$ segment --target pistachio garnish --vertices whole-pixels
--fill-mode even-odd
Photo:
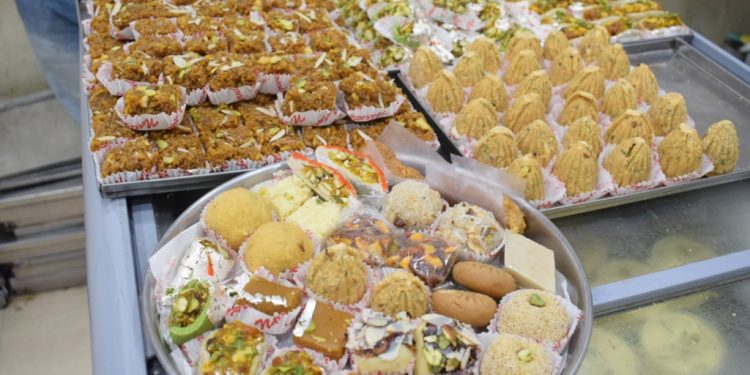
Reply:
[[[529,303],[534,306],[539,307],[543,307],[545,306],[545,302],[542,298],[542,297],[535,293],[534,293],[530,295],[529,299]]]
[[[519,360],[520,360],[527,363],[532,362],[533,358],[532,352],[525,348],[520,350],[516,353]]]
[[[155,142],[158,148],[158,149],[163,150],[167,148],[169,143],[164,140],[160,139]]]

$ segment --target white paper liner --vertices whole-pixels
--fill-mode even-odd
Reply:
[[[112,78],[112,71],[113,67],[111,62],[105,62],[100,67],[96,73],[97,80],[105,86],[111,95],[116,96],[122,96],[125,92],[138,86],[149,86],[154,84],[148,82],[136,81],[114,78]],[[161,83],[162,77],[160,76],[157,84]]]
[[[546,169],[542,170],[544,185],[544,198],[540,200],[529,201],[530,204],[541,209],[554,207],[553,206],[564,198],[566,193],[565,186],[560,180]]]
[[[338,310],[345,311],[351,314],[355,315],[360,312],[369,305],[373,287],[376,282],[375,275],[372,269],[369,265],[365,265],[366,273],[366,282],[367,286],[365,292],[360,300],[353,304],[346,304],[333,301],[314,292],[307,284],[306,280],[309,269],[312,262],[307,262],[299,267],[299,271],[294,274],[294,283],[297,285],[302,287],[308,298],[324,302],[335,307]]]
[[[594,190],[574,196],[570,196],[566,194],[564,198],[559,201],[564,205],[581,203],[600,198],[608,194],[612,190],[614,185],[612,177],[610,173],[604,169],[599,167],[601,164],[601,154],[597,166],[598,170],[599,168],[597,182]]]
[[[397,95],[394,101],[383,107],[365,106],[354,108],[350,108],[344,100],[343,105],[344,110],[351,120],[358,122],[366,122],[381,118],[393,116],[395,114],[406,99],[403,95]]]
[[[156,166],[155,166],[148,170],[134,171],[125,171],[119,172],[106,176],[102,176],[101,171],[101,166],[107,153],[115,148],[123,147],[125,143],[120,144],[114,141],[110,146],[101,148],[93,153],[96,173],[98,181],[103,184],[111,184],[149,180],[156,172]]]
[[[126,126],[134,130],[142,131],[165,130],[172,129],[181,123],[185,112],[186,104],[186,96],[185,89],[182,87],[182,96],[179,108],[176,112],[166,113],[131,115],[125,115],[123,112],[125,103],[124,96],[121,97],[116,101],[114,109],[117,115]]]
[[[189,106],[198,106],[202,104],[207,100],[208,96],[208,87],[204,87],[190,90],[187,90],[186,97],[186,104]]]
[[[282,108],[284,100],[281,94],[279,94],[275,103],[276,111],[279,115],[280,119],[286,124],[300,126],[324,126],[332,124],[335,121],[342,119],[346,117],[346,113],[338,108],[340,101],[339,97],[343,95],[337,95],[336,105],[333,110],[312,110],[300,112],[295,112],[290,115],[286,115]]]
[[[708,174],[714,170],[714,166],[712,162],[708,156],[702,153],[701,164],[699,170],[692,172],[688,174],[676,177],[667,177],[664,182],[664,186],[673,186],[685,182],[698,179]]]
[[[304,303],[304,300],[298,307],[286,313],[276,313],[269,315],[247,305],[233,304],[226,311],[226,318],[227,322],[238,320],[244,323],[252,326],[266,333],[278,335],[288,332],[294,325]],[[289,281],[275,277],[263,269],[255,273],[252,277],[260,277],[287,287],[297,287]],[[243,289],[251,277],[247,274],[241,274],[233,281],[236,285],[237,300],[247,295]]]
[[[265,94],[276,94],[285,92],[289,87],[291,76],[290,74],[278,74],[258,73],[258,81],[259,85],[258,92]]]
[[[204,168],[194,168],[190,169],[180,168],[172,168],[164,170],[158,170],[150,176],[150,179],[158,179],[175,177],[179,177],[201,175],[211,173],[211,169],[210,164],[206,162]]]
[[[219,89],[217,90],[211,90],[207,85],[206,91],[209,101],[214,105],[229,104],[241,101],[245,101],[254,98],[257,94],[260,86],[260,82],[257,82],[253,85],[245,85],[237,87]]]

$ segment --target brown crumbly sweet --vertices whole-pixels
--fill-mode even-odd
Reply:
[[[243,31],[238,28],[234,28],[225,32],[225,36],[228,41],[228,48],[230,52],[240,54],[249,54],[266,52],[266,49],[264,41],[264,33],[261,31]]]
[[[91,91],[88,96],[88,103],[91,113],[95,115],[107,114],[112,112],[118,97],[110,95],[109,91],[101,84],[97,84]]]
[[[512,56],[504,75],[504,82],[510,85],[515,85],[521,82],[528,75],[535,71],[541,69],[538,57],[532,50],[521,50]]]
[[[319,30],[309,33],[308,35],[310,39],[310,46],[317,51],[330,51],[336,49],[345,49],[349,44],[346,34],[336,28],[328,28],[326,29]]]
[[[634,88],[639,101],[643,101],[650,104],[657,99],[659,90],[658,82],[650,68],[644,64],[640,64],[628,74],[627,79],[632,85]]]
[[[162,69],[161,60],[147,56],[137,55],[119,55],[111,59],[112,65],[112,79],[122,79],[134,81],[148,82],[154,84],[158,82]]]
[[[659,159],[660,164],[665,175],[670,178],[682,176],[700,170],[703,152],[703,144],[696,130],[689,127],[683,123],[669,133],[664,138],[658,147]]]
[[[543,57],[548,60],[553,61],[558,55],[560,53],[570,46],[568,39],[563,32],[555,30],[549,33],[546,38],[544,42],[543,51]]]
[[[117,115],[112,112],[110,113],[94,114],[91,119],[91,124],[92,136],[89,147],[91,151],[95,151],[109,145],[113,141],[119,138],[141,138],[141,133],[129,128],[122,123]]]
[[[634,137],[620,142],[616,146],[607,156],[604,160],[603,166],[612,176],[615,183],[622,187],[627,187],[644,181],[649,178],[651,171],[651,163],[652,157],[650,144],[640,137]]]
[[[714,170],[709,174],[718,175],[728,173],[733,171],[739,158],[740,148],[738,136],[734,124],[728,120],[723,120],[711,125],[708,129],[703,139],[703,145],[704,153],[710,158],[714,165]]]
[[[190,108],[188,112],[193,124],[201,134],[208,133],[225,128],[234,128],[242,126],[242,118],[240,112],[229,106],[224,105],[222,106],[203,106]]]
[[[85,37],[85,42],[88,47],[89,53],[92,59],[98,59],[102,57],[105,57],[115,51],[120,50],[125,43],[123,41],[117,40],[106,34],[93,33]]]
[[[304,348],[308,348],[321,353],[327,357],[332,359],[337,360],[344,356],[347,337],[347,331],[351,321],[354,319],[354,315],[336,309],[332,306],[326,303],[319,301],[312,300],[307,303],[315,303],[314,311],[308,325],[304,328],[302,336],[292,335],[294,344]]]
[[[216,55],[208,61],[207,65],[210,75],[208,83],[211,90],[218,90],[228,88],[235,88],[243,86],[252,86],[256,84],[257,80],[257,73],[253,66],[253,61],[241,55],[233,54],[226,54]]]
[[[360,72],[358,72],[340,81],[339,88],[345,95],[346,102],[350,109],[358,108],[366,106],[381,108],[386,107],[395,101],[400,92],[398,88],[394,85],[392,81],[388,81],[378,76],[372,77]]]
[[[463,261],[455,264],[451,274],[454,281],[470,290],[487,295],[493,298],[499,299],[518,288],[515,280],[511,274],[502,269],[489,264],[473,261]]]
[[[443,69],[437,79],[430,84],[427,94],[427,99],[434,111],[439,112],[458,112],[462,107],[464,102],[465,94],[460,82],[453,73]]]
[[[274,9],[263,13],[262,14],[269,28],[276,32],[282,33],[294,31],[294,32],[298,31],[299,27],[299,21],[297,18],[285,13],[279,9]]]
[[[187,38],[185,42],[184,49],[187,52],[191,52],[205,55],[223,53],[228,51],[228,40],[222,36],[224,35],[217,31],[204,32],[206,33],[196,34]]]
[[[469,97],[469,101],[480,98],[483,98],[489,101],[493,106],[497,112],[502,112],[506,110],[509,99],[508,93],[504,83],[497,75],[491,74],[486,74],[472,89]]]
[[[383,143],[375,140],[375,145],[387,169],[395,175],[402,178],[415,179],[420,180],[425,178],[420,171],[414,168],[405,165],[400,161],[389,147]]]
[[[469,102],[458,113],[455,119],[454,126],[457,132],[462,135],[473,138],[479,138],[498,125],[498,115],[491,103],[485,99],[480,98]]]
[[[142,36],[128,46],[128,53],[131,54],[142,53],[157,58],[162,58],[166,56],[182,54],[183,48],[179,41],[169,36],[148,36]]]
[[[495,126],[478,140],[477,144],[474,151],[474,155],[478,161],[496,168],[507,168],[518,155],[518,150],[514,134],[509,129],[502,126]]]
[[[685,101],[681,94],[674,92],[669,92],[655,100],[650,107],[647,113],[648,118],[656,136],[664,136],[673,130],[680,124],[686,122],[688,117]]]
[[[609,44],[610,36],[608,30],[598,25],[586,32],[578,48],[586,64],[597,60],[599,56]]]
[[[162,59],[164,78],[171,84],[180,85],[189,90],[203,89],[209,81],[209,72],[207,68],[208,59],[196,53],[188,53],[183,55],[168,56]]]
[[[559,53],[552,63],[550,77],[551,83],[555,85],[559,85],[570,81],[581,69],[583,65],[582,64],[581,57],[577,49],[569,47]]]
[[[220,129],[208,134],[202,135],[201,137],[208,156],[212,164],[216,165],[220,165],[229,160],[247,159],[257,161],[261,160],[261,146],[256,137],[254,130],[243,126],[243,127]]]
[[[518,147],[522,154],[530,154],[543,165],[547,165],[558,153],[558,149],[557,140],[551,128],[542,120],[535,120],[524,127],[517,133],[516,140]]]
[[[443,68],[443,64],[439,57],[431,49],[426,46],[420,46],[415,52],[411,62],[409,66],[408,75],[415,87],[420,88],[428,84],[438,77]]]
[[[124,29],[133,21],[146,18],[159,17],[169,17],[173,16],[167,4],[157,1],[147,1],[138,3],[133,2],[121,7],[119,11],[111,15],[111,23],[118,29]]]
[[[490,297],[486,295],[469,291],[444,289],[434,290],[431,297],[432,307],[434,312],[457,320],[471,325],[476,328],[486,327],[492,319],[497,309],[497,303]]]
[[[248,19],[249,11],[248,13],[226,14],[220,19],[223,32],[226,34],[233,33],[235,29],[239,31],[243,34],[250,34],[254,32],[264,32],[264,25],[262,20]],[[247,3],[241,0],[233,0],[238,6],[242,6],[242,3]]]
[[[128,116],[147,114],[168,113],[174,113],[179,111],[183,98],[183,92],[181,86],[171,85],[163,85],[157,87],[139,86],[125,92],[123,113]]]
[[[473,41],[465,48],[465,52],[469,52],[477,54],[481,59],[484,70],[493,73],[498,71],[501,67],[502,63],[498,48],[494,41],[484,36],[480,36]]]
[[[568,316],[565,308],[553,293],[541,290],[531,289],[526,289],[515,292],[503,301],[503,306],[499,313],[498,322],[498,331],[506,333],[515,334],[538,341],[547,341],[555,343],[564,338],[568,331]]]
[[[349,140],[352,149],[360,149],[365,145],[366,137],[368,137],[373,140],[378,139],[390,121],[390,119],[383,120],[378,120],[365,124],[361,124],[356,127],[349,130]]]
[[[119,172],[137,171],[146,172],[150,171],[156,164],[157,153],[155,152],[154,147],[146,138],[136,138],[126,142],[122,147],[114,147],[107,152],[101,164],[101,176],[106,177]]]
[[[295,72],[291,56],[284,54],[264,54],[258,56],[254,61],[254,66],[260,73],[273,74],[291,74]]]
[[[284,33],[279,33],[268,37],[268,42],[274,52],[280,52],[292,54],[310,54],[313,52],[312,48],[308,46],[308,42],[303,35],[297,32],[288,32]]]
[[[545,109],[549,108],[552,95],[552,83],[545,69],[540,69],[529,74],[519,85],[514,92],[514,96],[518,97],[530,93],[534,93],[539,94]]]
[[[157,164],[157,171],[165,171],[169,169],[178,169],[189,170],[201,168],[206,168],[206,163],[207,159],[200,140],[196,134],[186,133],[180,131],[171,130],[162,132],[150,132],[149,136],[154,142],[158,149]]]
[[[626,110],[623,114],[616,118],[606,131],[604,137],[606,143],[617,144],[626,139],[634,137],[640,137],[646,140],[650,145],[654,137],[654,131],[645,114],[637,110]]]
[[[417,318],[428,312],[429,302],[429,298],[426,285],[417,277],[406,271],[397,271],[388,275],[375,285],[372,292],[370,307],[376,311],[382,312],[393,317],[397,316],[399,312],[404,311],[412,318]]]
[[[322,145],[328,145],[342,147],[347,147],[347,133],[345,127],[340,125],[328,125],[330,126],[318,127],[301,127],[302,136],[302,140],[306,147],[315,148]]]
[[[312,7],[308,4],[307,9],[301,10],[295,10],[292,14],[298,21],[299,29],[301,33],[306,33],[327,28],[333,27],[333,24],[329,18],[329,14],[325,9]]]
[[[331,69],[333,73],[333,77],[338,77],[342,79],[356,72],[362,72],[371,76],[376,76],[378,72],[375,66],[368,50],[359,48],[359,50],[350,46],[343,48],[334,48],[328,51],[328,58],[332,63]]]
[[[589,117],[583,117],[573,122],[568,128],[563,138],[563,148],[567,148],[574,143],[580,141],[584,141],[590,145],[595,156],[599,155],[602,149],[602,139],[601,130],[598,124]]]
[[[545,108],[540,96],[535,93],[530,93],[515,98],[508,109],[504,114],[502,121],[504,126],[508,128],[516,134],[526,125],[536,120],[544,120],[546,112]]]
[[[217,31],[221,28],[220,19],[216,18],[198,15],[194,17],[185,15],[176,18],[177,26],[186,36],[193,36],[193,35]]]
[[[576,92],[586,92],[592,95],[597,99],[599,99],[604,95],[605,87],[605,80],[600,68],[593,66],[591,67],[586,67],[579,71],[571,80],[566,88],[564,95],[566,99],[573,95]]]
[[[336,96],[337,90],[335,85],[331,82],[310,81],[303,77],[291,83],[289,90],[285,94],[284,101],[282,107],[285,114],[289,115],[296,112],[324,110],[334,110],[336,107]]]
[[[310,290],[318,295],[335,303],[346,305],[353,305],[362,300],[368,287],[368,272],[361,253],[356,249],[343,244],[336,244],[324,250],[314,257],[307,272],[305,283]]]
[[[590,145],[582,141],[578,141],[570,146],[561,153],[551,172],[565,184],[566,192],[568,196],[575,196],[593,191],[596,187],[598,176],[598,169],[596,157],[594,156]]]
[[[525,215],[518,205],[508,196],[504,194],[503,199],[503,208],[505,223],[507,227],[511,232],[519,234],[523,234],[526,229]]]
[[[626,79],[620,79],[607,90],[604,96],[602,107],[603,111],[612,118],[616,118],[629,109],[637,109],[638,98],[634,86]]]
[[[567,99],[564,107],[557,120],[559,124],[566,126],[571,124],[580,118],[587,117],[598,120],[598,111],[596,98],[592,95],[586,92],[576,92]]]

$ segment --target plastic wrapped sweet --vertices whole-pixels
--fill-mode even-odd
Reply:
[[[438,216],[443,207],[443,202],[441,198],[440,193],[432,189],[425,183],[413,180],[406,180],[394,186],[386,197],[383,210],[384,217],[396,226],[411,229],[424,229],[430,226]]]
[[[269,222],[259,227],[242,246],[242,252],[247,269],[254,272],[262,267],[275,275],[288,270],[312,258],[313,254],[313,246],[311,241],[300,228],[293,224],[278,222]]]
[[[583,117],[573,122],[568,128],[564,135],[562,144],[563,148],[567,148],[574,143],[580,141],[584,141],[590,145],[595,156],[599,155],[602,149],[601,131],[599,125],[589,117]]]
[[[415,52],[409,67],[408,75],[415,87],[420,88],[428,84],[437,78],[443,69],[443,63],[436,53],[426,46],[420,46]]]
[[[558,145],[557,140],[551,128],[542,120],[536,120],[523,127],[517,134],[516,140],[519,150],[524,154],[529,154],[533,156],[543,165],[547,165],[558,153]]]
[[[498,125],[498,116],[496,110],[488,100],[480,98],[471,101],[459,111],[455,119],[454,126],[458,133],[473,138],[479,138]]]
[[[462,108],[465,97],[465,93],[459,81],[454,74],[446,70],[442,70],[439,74],[437,79],[430,84],[427,94],[427,99],[435,112],[456,112]]]
[[[603,166],[612,176],[615,183],[620,186],[627,187],[647,180],[650,176],[652,159],[650,144],[640,137],[635,137],[624,140],[617,144],[604,160]]]
[[[501,67],[502,63],[497,45],[494,41],[484,36],[478,37],[465,48],[465,51],[477,54],[482,59],[484,70],[490,72],[497,72]]]
[[[582,57],[586,63],[595,61],[605,48],[610,45],[610,36],[608,31],[605,27],[597,26],[587,31],[578,47]]]
[[[664,137],[663,141],[658,145],[659,161],[662,169],[665,175],[671,178],[685,175],[700,170],[703,151],[703,144],[696,130],[688,127],[684,122]]]
[[[544,180],[541,165],[532,155],[524,155],[514,160],[507,169],[508,173],[524,180],[525,184],[524,195],[527,200],[534,201],[544,199],[545,195],[544,184]]]
[[[577,49],[570,47],[559,53],[552,63],[550,77],[551,82],[555,85],[559,85],[569,81],[579,72],[582,67],[581,57]]]
[[[483,59],[479,54],[472,52],[467,52],[459,59],[453,71],[455,76],[456,76],[463,87],[470,87],[477,83],[484,77],[485,71]]]
[[[406,271],[397,271],[388,275],[374,286],[371,299],[370,306],[373,310],[384,313],[392,317],[396,317],[400,312],[405,312],[412,318],[417,318],[428,311],[429,302],[429,298],[427,286],[417,277]]]
[[[426,284],[432,288],[444,282],[449,276],[455,262],[458,256],[456,247],[451,245],[444,239],[435,235],[426,235],[420,232],[416,232],[411,234],[403,245],[398,255],[387,259],[387,265],[394,267],[399,267],[409,271],[418,277]]]
[[[540,344],[531,339],[503,332],[496,337],[488,346],[480,364],[479,374],[484,375],[507,374],[552,374],[556,365],[551,353]]]
[[[619,79],[616,83],[609,88],[604,95],[602,109],[611,118],[616,118],[629,109],[637,109],[638,97],[634,87],[627,79]]]
[[[366,262],[370,264],[377,265],[381,264],[389,257],[398,253],[399,248],[392,230],[385,221],[371,215],[357,215],[350,219],[345,223],[328,238],[328,243],[333,244],[344,244],[359,250]]]
[[[541,69],[531,73],[519,84],[514,93],[515,97],[531,93],[535,93],[539,94],[545,109],[549,108],[552,95],[552,84],[546,70]]]
[[[464,250],[483,256],[489,256],[502,243],[504,229],[499,223],[491,212],[472,204],[461,202],[449,208],[439,216],[436,222],[435,233],[452,245],[460,247]]]
[[[530,93],[515,98],[508,109],[504,114],[503,119],[503,125],[508,128],[516,134],[526,125],[535,120],[544,120],[546,111],[540,95],[534,93]]]
[[[518,155],[518,149],[513,132],[502,126],[496,126],[479,139],[474,151],[474,155],[477,160],[485,164],[498,168],[506,168],[515,160]]]
[[[513,36],[508,43],[506,50],[506,58],[510,60],[520,52],[527,49],[532,51],[538,60],[542,57],[542,48],[539,40],[533,32],[529,30],[518,30]]]
[[[678,125],[687,121],[687,110],[684,98],[681,94],[674,92],[669,92],[655,100],[649,108],[647,114],[655,134],[658,136],[664,136],[677,127]]]
[[[514,85],[519,83],[528,75],[537,70],[542,69],[537,56],[532,50],[525,49],[527,50],[522,50],[512,55],[509,61],[509,63],[504,76],[504,80],[507,84]]]
[[[316,294],[333,302],[348,305],[355,304],[363,298],[368,287],[368,271],[364,264],[362,256],[358,250],[343,244],[336,244],[319,253],[312,261],[307,272],[305,285]]]
[[[598,119],[598,115],[597,102],[595,97],[589,93],[585,92],[576,92],[567,99],[564,107],[557,120],[559,124],[567,126],[579,119],[585,117],[589,117],[593,119]]]
[[[654,137],[654,132],[645,114],[637,110],[626,110],[623,114],[616,118],[606,131],[604,137],[607,144],[617,144],[626,139],[634,137],[641,137],[651,145]]]
[[[630,72],[627,77],[627,79],[633,86],[639,101],[642,101],[650,104],[657,99],[659,91],[658,83],[651,69],[646,64],[640,64]]]
[[[598,176],[598,172],[597,160],[593,153],[590,145],[582,141],[579,141],[571,145],[563,151],[554,166],[552,172],[557,177],[565,184],[567,196],[574,196],[593,191],[596,187]]]
[[[483,98],[489,101],[494,107],[496,112],[502,112],[506,110],[509,99],[508,93],[504,83],[497,75],[491,74],[485,74],[485,76],[473,87],[469,97],[469,102],[479,98]]]
[[[557,56],[557,55],[570,46],[568,39],[563,32],[555,30],[549,33],[546,38],[544,42],[543,51],[543,57],[548,60],[553,61]]]
[[[613,44],[604,49],[597,59],[597,65],[601,68],[605,78],[613,80],[626,77],[630,70],[630,63],[628,55],[624,50],[621,44]]]
[[[605,87],[605,78],[600,68],[595,66],[589,66],[591,67],[586,67],[579,71],[571,80],[566,88],[564,97],[567,99],[576,92],[586,92],[592,95],[597,99],[599,99],[604,95]]]
[[[714,169],[710,174],[717,175],[728,173],[733,171],[739,158],[740,149],[739,148],[739,141],[734,124],[728,120],[723,120],[711,125],[707,131],[703,139],[703,147],[704,151],[714,164]]]

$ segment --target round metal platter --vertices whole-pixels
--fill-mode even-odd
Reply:
[[[523,201],[516,201],[526,216],[527,229],[524,235],[554,251],[557,271],[566,277],[571,301],[581,309],[583,316],[568,346],[563,374],[575,374],[583,360],[587,350],[592,330],[593,315],[590,288],[580,261],[569,243],[553,223],[540,212]],[[238,186],[251,188],[255,185],[273,178],[273,173],[287,168],[286,163],[278,163],[243,174],[213,189],[198,200],[182,213],[166,232],[157,246],[157,250],[185,229],[198,222],[203,208],[208,202],[222,192]],[[159,320],[157,315],[154,292],[155,280],[149,269],[145,279],[141,305],[148,338],[155,351],[158,358],[167,373],[177,375],[179,374],[170,353],[169,345],[160,337],[157,325]]]

